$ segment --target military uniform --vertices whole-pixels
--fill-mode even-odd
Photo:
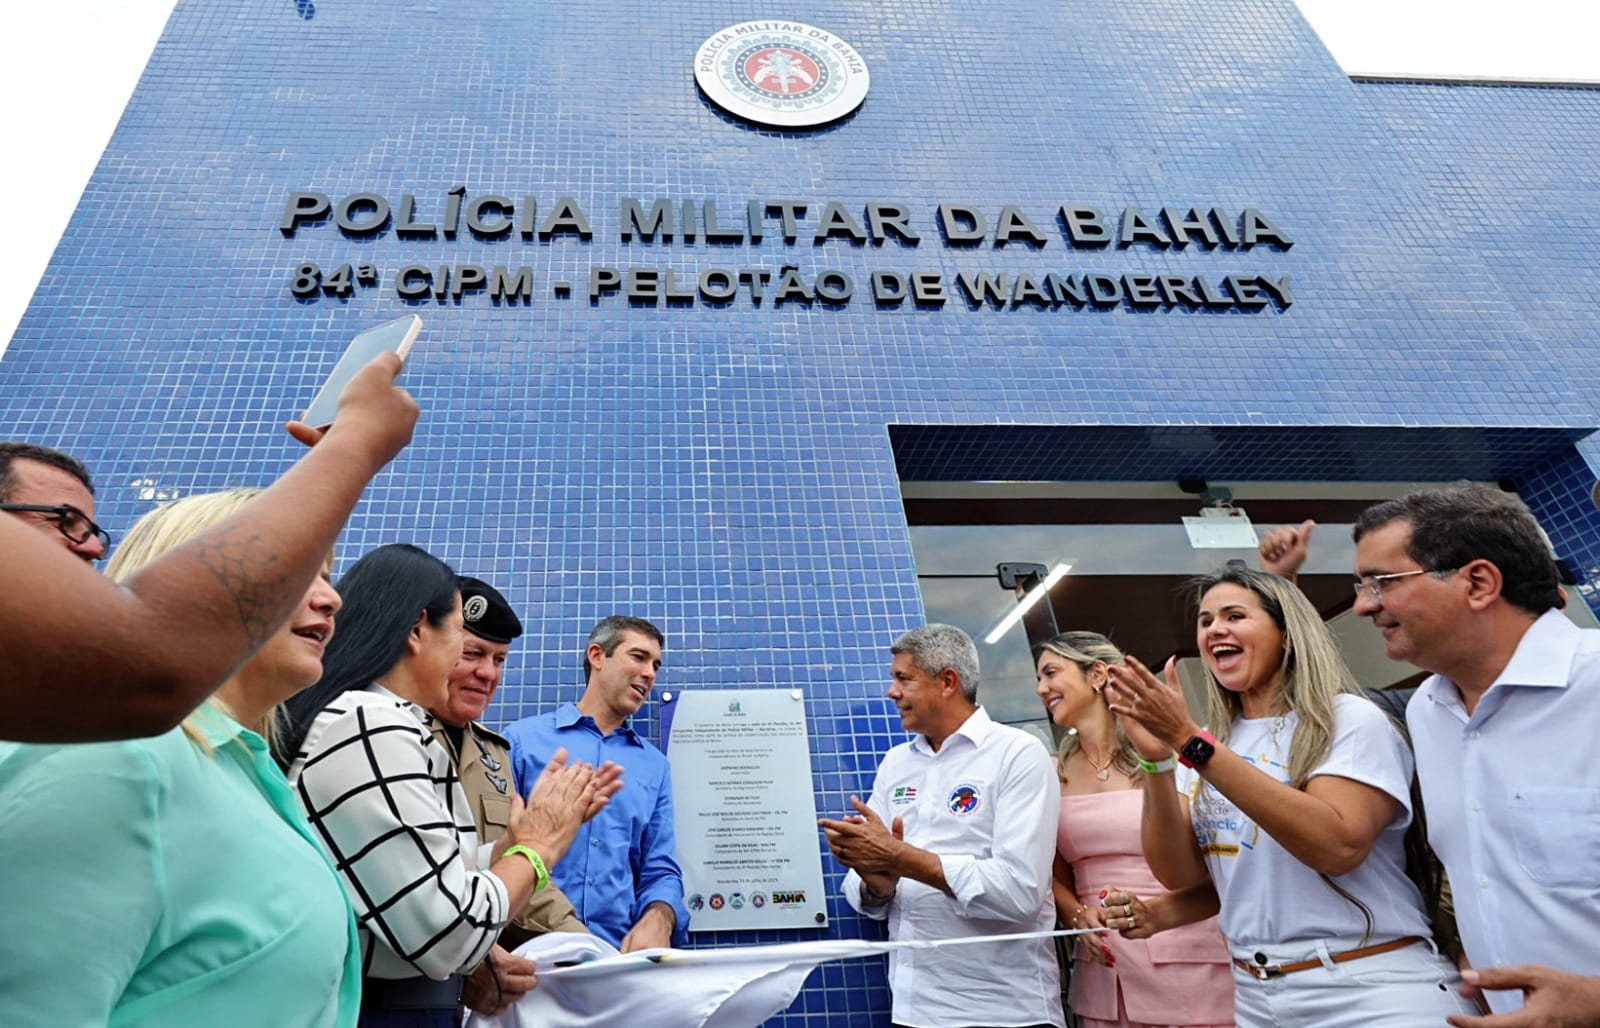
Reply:
[[[457,752],[448,727],[436,717],[429,716],[429,727],[434,736],[454,758],[460,783],[465,793],[482,842],[493,842],[505,834],[510,814],[510,790],[514,788],[508,741],[474,721],[461,730],[461,752]],[[589,929],[577,918],[573,904],[552,882],[535,893],[524,908],[505,926],[500,943],[508,949],[513,949],[530,938],[553,931],[587,933]]]

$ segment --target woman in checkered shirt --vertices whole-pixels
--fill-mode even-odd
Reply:
[[[393,543],[363,556],[338,583],[344,602],[339,633],[329,648],[321,681],[295,699],[279,752],[305,811],[333,857],[357,915],[364,970],[361,1026],[456,1025],[463,977],[485,960],[503,925],[549,877],[546,869],[562,856],[582,821],[593,816],[620,785],[617,769],[564,764],[535,783],[526,806],[513,790],[511,824],[505,838],[491,846],[480,846],[472,815],[448,754],[429,732],[427,707],[443,705],[450,671],[463,650],[463,624],[456,576],[448,566],[415,546]]]

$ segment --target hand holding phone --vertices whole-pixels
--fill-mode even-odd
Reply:
[[[357,452],[375,458],[375,468],[385,465],[409,443],[420,412],[418,404],[410,394],[395,382],[402,368],[399,357],[390,351],[379,354],[349,382],[341,398],[337,423],[340,440],[356,448]],[[289,421],[285,427],[291,436],[307,447],[318,446],[333,426],[314,428],[299,421]]]
[[[299,421],[314,430],[325,429],[333,423],[343,393],[350,381],[380,353],[393,352],[403,360],[420,332],[422,323],[420,318],[413,313],[364,331],[355,336]]]

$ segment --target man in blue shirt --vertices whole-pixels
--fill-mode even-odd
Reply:
[[[683,903],[682,875],[676,860],[670,774],[666,756],[627,724],[648,698],[660,665],[664,634],[643,618],[611,615],[598,623],[590,633],[585,653],[586,689],[577,703],[516,722],[504,732],[511,745],[512,766],[519,790],[525,792],[557,748],[566,748],[570,759],[599,766],[608,759],[623,767],[625,785],[597,817],[583,825],[564,858],[550,870],[554,881],[565,893],[590,931],[626,952],[685,943],[689,915]]]

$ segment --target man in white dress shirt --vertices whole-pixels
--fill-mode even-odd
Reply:
[[[1600,913],[1600,631],[1579,629],[1560,613],[1564,601],[1554,560],[1535,520],[1516,499],[1492,487],[1464,483],[1415,493],[1371,507],[1357,519],[1357,614],[1370,617],[1383,635],[1389,657],[1432,672],[1406,708],[1433,848],[1448,870],[1465,957],[1480,973],[1466,980],[1499,990],[1485,993],[1497,1015],[1522,1009],[1515,1019],[1450,1018],[1458,1025],[1600,1024]]]
[[[1050,886],[1059,790],[1051,759],[1042,744],[1024,731],[993,722],[976,700],[979,672],[977,649],[966,632],[934,623],[908,632],[894,643],[889,694],[913,739],[890,750],[880,765],[868,803],[852,796],[853,814],[820,822],[834,856],[849,868],[842,889],[847,902],[866,917],[887,921],[891,940],[928,940],[1052,930],[1055,919]],[[966,1028],[970,1026],[1063,1026],[1059,971],[1051,938],[891,953],[889,973],[894,1024],[908,1028]]]

